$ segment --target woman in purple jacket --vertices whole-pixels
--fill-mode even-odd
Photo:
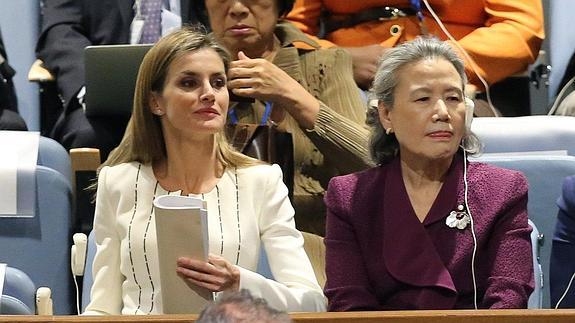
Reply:
[[[431,38],[418,38],[387,51],[381,61],[371,90],[379,104],[369,110],[368,121],[372,128],[371,149],[372,156],[379,166],[365,171],[332,179],[325,200],[328,210],[325,242],[327,250],[326,261],[327,282],[325,288],[330,311],[486,308],[525,308],[533,287],[533,273],[529,226],[527,220],[527,181],[521,173],[484,164],[467,162],[465,154],[479,151],[479,142],[469,129],[473,109],[464,96],[465,75],[463,63],[448,44]]]

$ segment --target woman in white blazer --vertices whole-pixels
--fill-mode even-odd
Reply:
[[[178,259],[177,272],[189,284],[205,287],[214,292],[226,292],[247,289],[255,296],[265,298],[271,306],[284,311],[325,311],[325,300],[303,247],[303,237],[294,225],[294,211],[287,196],[288,192],[283,182],[280,168],[276,165],[268,165],[234,151],[227,142],[223,133],[229,103],[226,74],[231,59],[226,51],[205,33],[191,28],[184,28],[161,39],[144,57],[137,79],[132,116],[122,142],[112,153],[99,172],[94,227],[97,249],[93,265],[94,279],[90,302],[84,314],[163,314],[153,207],[154,197],[167,194],[200,196],[207,201],[210,255],[207,262],[185,258]],[[269,280],[255,272],[262,243],[266,251],[275,280]]]

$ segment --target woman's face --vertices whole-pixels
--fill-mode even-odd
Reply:
[[[258,56],[262,54],[269,46],[273,44],[273,34],[278,18],[277,0],[204,0],[209,17],[211,28],[216,37],[234,54],[241,50],[247,53],[252,53],[259,52]]]
[[[402,158],[410,156],[414,158],[436,159],[451,158],[456,152],[464,134],[465,107],[462,86],[462,80],[454,66],[443,58],[423,59],[415,63],[402,67],[398,72],[398,83],[394,91],[394,106],[390,109],[380,102],[379,109],[380,120],[386,129],[391,127],[399,143]]]
[[[150,110],[155,114],[160,116],[165,135],[174,134],[178,136],[196,136],[204,134],[214,134],[221,130],[225,125],[229,99],[226,83],[226,73],[223,61],[213,49],[205,48],[185,54],[172,62],[168,69],[162,93],[152,93]]]

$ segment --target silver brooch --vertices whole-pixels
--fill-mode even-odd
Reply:
[[[470,222],[470,217],[468,213],[464,211],[464,206],[462,205],[458,205],[457,210],[451,211],[449,215],[446,219],[446,225],[451,228],[457,227],[456,228],[461,230],[465,229]]]

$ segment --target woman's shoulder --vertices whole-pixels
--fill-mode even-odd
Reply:
[[[126,174],[137,172],[146,166],[136,161],[132,161],[111,166],[104,166],[100,172],[104,172],[108,176],[126,176]]]
[[[280,166],[276,164],[266,164],[262,163],[262,164],[253,165],[242,167],[235,169],[238,175],[238,176],[255,181],[269,180],[271,178],[282,178],[283,174]]]
[[[487,163],[477,162],[469,162],[469,176],[470,181],[475,182],[479,184],[487,189],[492,190],[499,189],[503,191],[510,190],[517,192],[527,191],[528,187],[528,183],[524,174],[520,171],[504,168]]]
[[[373,183],[378,181],[380,179],[379,174],[385,171],[385,167],[378,166],[357,172],[352,173],[345,175],[337,176],[333,177],[330,181],[328,190],[331,190],[337,192],[352,191],[356,191],[356,188],[367,188],[371,187]]]
[[[131,185],[139,179],[140,182],[145,179],[149,178],[153,178],[153,171],[151,170],[151,166],[139,163],[139,162],[134,161],[132,162],[123,163],[111,166],[104,166],[100,171],[98,176],[99,178],[99,182],[105,181],[107,186],[111,188],[114,187],[120,188],[127,184]]]

